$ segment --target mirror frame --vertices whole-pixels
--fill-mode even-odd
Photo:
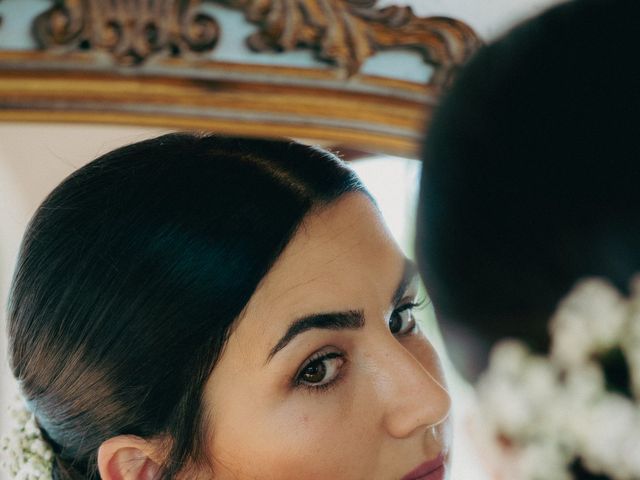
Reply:
[[[266,137],[283,136],[336,145],[357,151],[416,158],[434,106],[454,75],[482,43],[472,29],[461,21],[444,17],[417,17],[410,7],[393,6],[378,8],[373,0],[118,0],[114,3],[97,0],[52,0],[52,6],[32,20],[31,33],[38,47],[30,50],[0,50],[0,121],[103,123],[206,130],[229,134]],[[217,18],[200,9],[206,2],[243,12],[245,20],[258,28],[245,42],[251,51],[269,55],[301,49],[311,50],[325,66],[316,68],[223,62],[204,56],[214,50],[223,30]],[[361,73],[363,63],[378,52],[394,49],[417,51],[434,70],[427,84]]]

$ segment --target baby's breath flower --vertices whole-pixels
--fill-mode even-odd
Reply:
[[[553,334],[551,355],[559,365],[568,367],[582,363],[593,354],[611,349],[614,345],[618,345],[622,332],[626,326],[628,314],[628,303],[611,284],[602,279],[592,278],[581,282],[575,287],[571,294],[562,301],[556,313],[550,321],[550,327]]]
[[[572,478],[571,465],[579,463],[593,473],[614,480],[636,480],[640,478],[640,408],[640,275],[631,284],[632,298],[624,298],[612,285],[601,279],[588,279],[579,283],[562,303],[550,323],[552,346],[549,356],[533,355],[520,342],[505,340],[494,347],[488,368],[478,385],[477,430],[481,429],[482,442],[493,441],[499,447],[487,450],[496,452],[498,468],[509,472],[509,478],[533,480],[568,480]],[[599,359],[601,355],[620,350],[629,369],[630,396],[608,390],[606,371]]]
[[[9,435],[3,438],[0,444],[2,460],[1,466],[14,480],[52,480],[52,464],[53,454],[50,448],[42,438],[34,416],[20,401],[10,408],[11,427]]]

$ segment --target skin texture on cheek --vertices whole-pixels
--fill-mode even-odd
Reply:
[[[376,465],[371,465],[371,458],[378,458],[373,445],[364,440],[372,436],[373,413],[366,408],[373,403],[365,401],[372,398],[370,384],[366,390],[357,385],[343,385],[325,393],[313,393],[302,389],[283,395],[279,392],[273,397],[280,399],[279,403],[271,402],[260,403],[260,397],[251,395],[249,390],[237,400],[235,406],[225,409],[228,417],[215,419],[216,428],[212,433],[211,452],[218,464],[225,465],[226,469],[218,468],[219,479],[290,479],[365,478],[364,471],[375,471]],[[240,424],[232,421],[241,417]]]

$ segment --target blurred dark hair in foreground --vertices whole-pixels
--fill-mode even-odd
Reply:
[[[431,124],[425,146],[417,244],[418,255],[429,292],[445,328],[484,336],[486,346],[504,336],[519,336],[535,348],[544,349],[547,341],[546,320],[560,299],[581,276],[604,276],[625,292],[630,277],[640,269],[640,70],[637,66],[640,17],[640,2],[633,0],[577,0],[556,7],[519,26],[494,43],[480,50],[458,77]]]

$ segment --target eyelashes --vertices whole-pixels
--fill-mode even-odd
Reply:
[[[296,388],[302,388],[312,392],[324,392],[338,385],[345,374],[347,359],[346,354],[335,349],[331,350],[324,349],[311,356],[300,368],[292,379],[292,387]],[[394,336],[399,337],[408,336],[414,333],[418,327],[412,312],[426,305],[425,298],[418,301],[404,303],[393,311],[388,322],[389,329]]]
[[[315,354],[305,362],[294,378],[294,387],[303,387],[315,391],[327,390],[337,384],[342,375],[342,368],[347,359],[343,353],[335,351],[319,352]]]
[[[425,298],[419,301],[406,303],[396,309],[391,315],[388,322],[389,330],[396,336],[402,336],[409,335],[415,332],[418,327],[417,323],[413,314],[414,311],[421,308],[425,305]]]

